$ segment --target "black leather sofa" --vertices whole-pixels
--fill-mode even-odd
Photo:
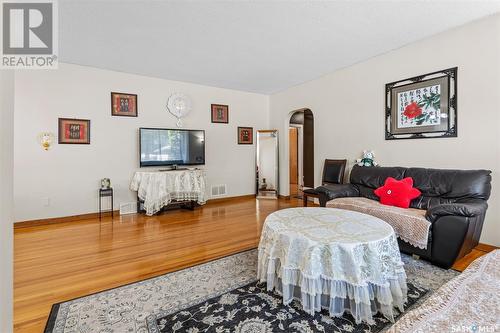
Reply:
[[[355,165],[351,171],[349,184],[329,184],[315,188],[319,195],[320,204],[323,208],[329,200],[342,197],[364,197],[378,201],[380,199],[372,192],[377,188],[383,185],[387,177],[399,178],[412,177],[414,181],[414,186],[422,192],[421,196],[412,201],[410,207],[426,210],[426,218],[431,224],[427,249],[420,249],[398,239],[400,250],[405,253],[418,255],[441,267],[449,268],[455,261],[468,253],[478,244],[487,208],[487,203],[491,190],[491,170],[453,170],[418,168],[390,167],[362,167]]]

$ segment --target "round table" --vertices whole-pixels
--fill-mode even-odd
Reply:
[[[276,291],[282,295],[285,306],[294,300],[300,301],[304,310],[312,315],[323,308],[328,310],[331,316],[342,316],[346,311],[351,313],[357,323],[364,322],[373,324],[373,314],[380,312],[389,320],[394,321],[394,307],[402,311],[407,298],[406,276],[398,247],[396,236],[391,226],[380,219],[363,213],[333,208],[291,208],[274,212],[266,218],[260,241],[258,255],[258,277],[261,282],[267,282],[267,289]]]

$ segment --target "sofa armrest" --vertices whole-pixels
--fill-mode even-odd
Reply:
[[[337,198],[346,197],[359,197],[359,192],[357,187],[351,184],[325,184],[327,185],[320,186],[315,189],[319,195],[320,206],[325,207],[327,201]]]
[[[465,200],[458,201],[454,203],[437,205],[428,209],[426,213],[426,218],[432,222],[436,221],[439,217],[444,216],[452,216],[475,217],[484,214],[488,206],[485,200],[475,199],[463,199]]]
[[[436,221],[432,223],[432,245],[431,249],[432,253],[432,261],[434,264],[444,268],[448,268],[452,266],[459,254],[465,240],[469,227],[470,221],[469,217],[453,215],[438,216]]]

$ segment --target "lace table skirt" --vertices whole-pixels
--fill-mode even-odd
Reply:
[[[374,323],[373,315],[378,312],[394,322],[394,307],[402,311],[407,298],[406,275],[404,271],[394,231],[385,222],[365,214],[329,208],[296,208],[279,211],[270,215],[266,220],[259,247],[258,278],[267,284],[267,290],[275,290],[282,295],[284,304],[288,304],[295,299],[301,302],[303,309],[311,314],[326,308],[332,316],[342,316],[346,311],[351,313],[357,323],[363,322]]]
[[[200,204],[206,203],[205,176],[203,170],[181,170],[179,171],[157,172],[136,172],[131,182],[130,189],[138,192],[138,197],[144,201],[144,207],[146,214],[150,216],[160,211],[165,206],[174,200],[182,201],[187,200],[193,200]]]

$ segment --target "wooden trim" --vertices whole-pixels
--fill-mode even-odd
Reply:
[[[44,225],[69,222],[99,218],[99,212],[94,212],[96,213],[91,213],[75,215],[70,216],[41,219],[23,221],[19,221],[14,223],[14,229]],[[105,217],[109,216],[111,212],[104,212],[101,214]],[[117,216],[119,216],[119,210],[115,210],[114,213]]]
[[[270,130],[257,130],[258,133],[267,133],[278,132],[278,130],[276,129],[272,129]]]
[[[254,194],[247,194],[249,195],[245,195],[226,197],[212,199],[208,199],[207,202],[207,204],[217,203],[231,201],[247,199],[254,198],[257,196]]]
[[[280,195],[282,194],[278,195],[278,198],[286,200],[290,200],[291,196],[289,195]]]
[[[496,249],[499,249],[499,247],[492,245],[481,243],[480,243],[474,248],[480,251],[486,252],[490,252]]]

